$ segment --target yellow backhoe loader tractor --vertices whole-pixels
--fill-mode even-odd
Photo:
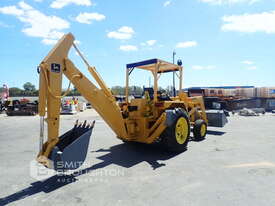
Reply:
[[[173,64],[157,59],[153,59],[126,65],[126,97],[124,102],[117,102],[111,92],[106,85],[97,72],[95,67],[90,66],[74,43],[74,37],[70,32],[62,38],[44,59],[39,66],[38,70],[40,74],[39,95],[39,114],[41,118],[40,139],[40,151],[36,160],[49,168],[57,170],[65,170],[76,169],[82,164],[86,157],[89,141],[94,124],[81,123],[77,123],[72,130],[59,137],[60,104],[61,102],[62,77],[63,73],[83,96],[91,103],[93,107],[115,133],[119,139],[125,142],[137,142],[149,144],[156,143],[160,144],[167,149],[171,151],[180,152],[186,149],[188,142],[191,128],[193,128],[193,138],[200,139],[206,136],[208,122],[202,97],[189,97],[183,92],[182,88],[183,66]],[[129,77],[134,69],[142,69],[151,72],[154,78],[154,87],[145,89],[143,97],[139,98],[129,98]],[[158,81],[161,75],[168,72],[176,72],[179,82],[178,96],[172,97],[162,94],[158,90]],[[98,87],[84,76],[68,57],[68,51],[73,46],[88,68],[89,71],[97,83]],[[44,124],[45,120],[48,126],[48,136],[47,141],[44,141]]]

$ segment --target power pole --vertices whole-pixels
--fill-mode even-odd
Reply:
[[[173,94],[174,98],[176,95],[175,82],[175,71],[173,71]],[[174,49],[173,54],[173,65],[175,62],[175,57],[176,53]]]

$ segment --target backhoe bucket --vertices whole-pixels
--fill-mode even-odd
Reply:
[[[90,125],[86,125],[86,121],[82,124],[80,124],[76,123],[76,124],[73,129],[72,129],[64,134],[59,138],[59,141],[54,148],[51,153],[49,159],[54,162],[53,163],[53,168],[57,171],[75,170],[81,166],[85,160],[87,153],[88,148],[90,139],[94,125],[95,121]]]
[[[208,122],[208,126],[219,127],[224,127],[227,122],[228,122],[227,118],[223,110],[208,110],[206,111]]]

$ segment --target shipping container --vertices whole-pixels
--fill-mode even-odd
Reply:
[[[205,89],[205,96],[212,97],[220,97],[224,96],[224,92],[223,90],[225,89],[219,89],[211,88],[207,89],[209,88]]]
[[[223,92],[224,96],[227,97],[232,97],[236,96],[236,89],[224,89]]]
[[[262,98],[275,98],[275,87],[263,87],[259,88],[256,88],[256,96]]]
[[[195,88],[189,88],[188,91],[188,96],[190,97],[201,96],[205,96],[204,91],[204,89],[201,89],[197,88],[199,89]]]
[[[240,97],[251,98],[256,97],[255,92],[255,88],[237,88],[236,91],[236,95]]]

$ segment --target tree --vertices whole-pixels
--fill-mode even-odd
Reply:
[[[129,95],[142,95],[143,91],[143,88],[139,86],[130,86],[129,89]],[[125,87],[119,86],[113,86],[111,89],[112,93],[115,95],[125,95]]]
[[[143,91],[143,88],[139,86],[131,86],[129,89],[130,94],[137,95],[142,95]]]
[[[68,94],[68,96],[81,96],[81,95],[75,87],[73,89],[72,88]],[[62,91],[65,92],[65,91],[66,90]]]
[[[11,87],[13,88],[9,88],[9,93],[11,97],[18,96],[22,96],[23,94],[23,90],[20,90],[22,89],[15,87]]]
[[[124,95],[125,94],[125,90],[124,87],[118,86],[113,86],[111,89],[112,93],[115,95]]]
[[[31,84],[33,83],[27,82],[23,85],[24,90],[29,93],[33,92],[37,89],[35,89],[35,85]]]

